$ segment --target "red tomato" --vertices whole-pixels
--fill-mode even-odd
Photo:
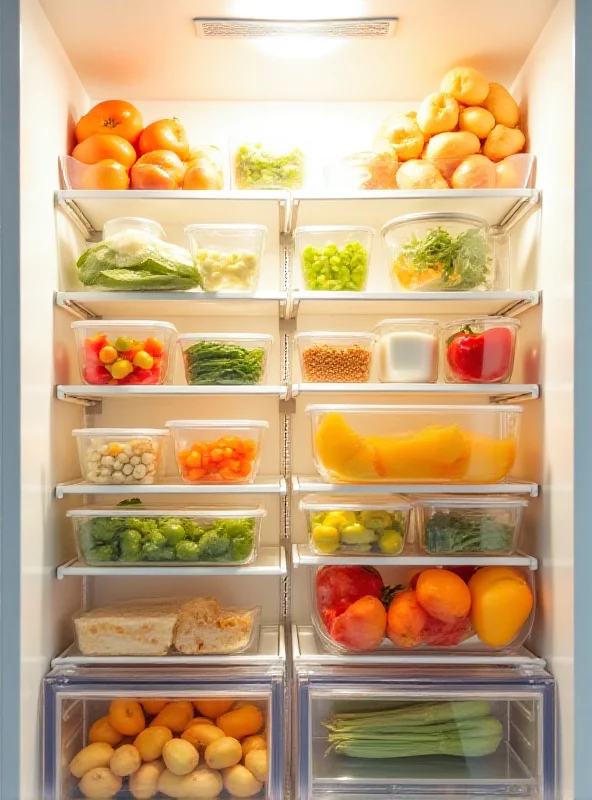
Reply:
[[[325,610],[329,610],[338,615],[342,613],[351,605],[362,597],[369,596],[380,598],[384,584],[379,572],[374,567],[350,566],[325,566],[317,573],[316,582],[316,596],[318,608],[322,615]]]
[[[512,331],[505,327],[493,328],[482,333],[475,333],[470,326],[466,326],[448,341],[447,356],[448,363],[455,377],[463,382],[488,383],[503,381],[507,378],[511,367],[513,344],[513,336]]]

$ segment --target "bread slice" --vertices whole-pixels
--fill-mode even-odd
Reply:
[[[225,609],[212,597],[200,597],[185,603],[180,609],[174,630],[173,645],[179,652],[190,655],[197,654],[212,654],[235,653],[247,648],[250,642],[259,609],[240,610],[236,609]]]

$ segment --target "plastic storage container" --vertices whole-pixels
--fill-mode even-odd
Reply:
[[[355,153],[346,156],[335,162],[329,163],[324,170],[326,184],[329,189],[346,191],[357,190],[397,190],[396,175],[399,166],[398,157],[394,154],[386,152],[381,153],[368,151]]]
[[[160,429],[91,428],[73,430],[73,434],[77,439],[82,478],[90,483],[99,484],[115,484],[130,485],[153,484],[164,474],[166,447],[169,437],[168,431]]]
[[[108,777],[101,789],[120,798],[147,795],[171,796],[184,789],[184,796],[224,799],[237,796],[232,789],[238,771],[258,800],[283,800],[284,749],[285,666],[281,659],[269,664],[247,666],[235,665],[229,670],[227,658],[221,657],[212,666],[190,667],[176,666],[173,670],[146,666],[142,668],[93,666],[58,668],[44,678],[43,701],[44,800],[80,798],[99,769],[98,781]],[[94,767],[89,778],[84,778],[84,757],[73,760],[100,730],[100,723],[91,731],[93,725],[111,712],[115,721],[128,721],[133,740],[156,718],[154,711],[164,704],[168,704],[158,722],[174,728],[173,737],[178,740],[187,724],[184,740],[198,745],[197,732],[189,723],[204,713],[233,712],[239,703],[252,707],[241,717],[249,723],[228,730],[243,739],[248,735],[262,734],[266,746],[267,762],[263,784],[245,775],[242,768],[223,772],[206,768],[202,753],[199,759],[199,768],[176,780],[168,773],[160,787],[170,789],[166,794],[157,792],[161,769],[157,763],[146,763],[146,758],[154,757],[149,748],[151,737],[145,734],[139,742],[142,764],[137,772],[128,778],[111,777],[106,767]],[[220,707],[215,709],[213,700],[219,701]]]
[[[476,666],[394,665],[325,666],[304,663],[295,665],[298,713],[296,745],[298,760],[296,798],[308,800],[319,797],[400,798],[432,800],[445,797],[450,800],[503,797],[508,799],[552,800],[556,796],[555,775],[555,683],[553,677],[539,667]],[[379,728],[373,717],[376,712],[393,712],[389,732]],[[361,721],[374,738],[360,741]],[[344,712],[354,716],[342,718]]]
[[[178,337],[183,356],[187,385],[251,385],[265,383],[269,351],[273,342],[273,336],[264,334],[183,334]]]
[[[405,215],[394,219],[384,225],[381,232],[389,251],[391,264],[390,271],[394,291],[467,291],[499,289],[508,289],[507,285],[501,285],[501,269],[494,252],[494,242],[487,222],[477,217],[450,212]]]
[[[137,505],[133,507],[88,507],[68,511],[67,516],[73,519],[79,561],[94,566],[126,566],[131,563],[146,562],[156,566],[186,565],[245,564],[252,562],[257,556],[261,523],[266,511],[262,508],[188,508],[180,510],[173,508],[148,508]]]
[[[369,333],[308,332],[296,334],[295,339],[299,354],[303,382],[343,383],[366,382],[370,380],[373,352],[376,337]]]
[[[444,324],[441,329],[442,347],[444,351],[445,379],[447,383],[507,383],[511,378],[514,361],[516,336],[521,323],[514,318],[496,316],[488,317],[484,316],[470,319],[463,319]]]
[[[198,224],[187,226],[184,230],[189,239],[190,251],[201,276],[205,291],[255,292],[258,287],[260,267],[268,229],[262,225],[216,224]]]
[[[258,474],[264,432],[269,426],[268,421],[254,420],[186,420],[184,421],[170,421],[165,424],[173,433],[177,463],[181,477],[187,483],[203,484],[207,483],[252,484]]]
[[[310,550],[319,555],[358,555],[366,553],[378,556],[392,556],[400,554],[404,548],[409,528],[411,505],[405,498],[396,495],[347,497],[335,495],[312,494],[305,497],[300,501],[299,508],[306,514],[309,537]]]
[[[358,565],[326,565],[315,571],[311,578],[312,590],[313,623],[323,646],[333,652],[372,652],[385,649],[404,652],[416,649],[427,652],[458,650],[466,654],[488,652],[515,653],[524,642],[531,630],[535,611],[535,591],[532,571],[521,567],[466,567],[462,578],[451,568],[384,567],[375,568]]]
[[[374,329],[378,339],[375,350],[378,366],[378,377],[381,382],[392,383],[433,383],[437,381],[438,375],[439,344],[438,337],[439,324],[435,321],[424,319],[388,319],[380,322]]]
[[[523,512],[529,503],[525,500],[508,496],[458,496],[456,497],[418,497],[415,501],[417,528],[422,549],[433,555],[452,555],[456,554],[477,555],[501,555],[514,553],[518,546],[521,529]]]
[[[496,483],[506,478],[515,462],[521,406],[422,406],[310,405],[306,410],[311,419],[314,462],[319,473],[330,482],[369,483],[482,483]]]
[[[345,226],[306,226],[295,229],[296,261],[300,264],[302,273],[302,282],[304,290],[327,291],[364,291],[367,281],[374,230],[369,227]]]
[[[247,142],[239,144],[235,149],[233,160],[233,189],[299,189],[303,188],[305,177],[305,157],[303,151],[298,147],[294,147],[290,144],[274,142],[258,143]]]
[[[91,320],[73,322],[72,326],[76,339],[81,377],[85,383],[93,385],[152,385],[165,383],[171,358],[171,351],[177,335],[176,327],[168,322],[134,321]]]

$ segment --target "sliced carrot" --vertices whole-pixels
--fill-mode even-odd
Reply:
[[[223,451],[219,448],[215,448],[210,451],[210,457],[212,461],[218,462],[222,460],[223,458]]]
[[[186,463],[189,468],[202,468],[202,459],[201,454],[196,452],[192,452],[186,459]]]
[[[192,481],[201,479],[205,474],[205,470],[202,468],[194,468],[189,470],[188,475],[189,480],[193,480]]]
[[[178,452],[178,459],[180,460],[184,460],[190,455],[191,451],[187,449],[184,449]]]

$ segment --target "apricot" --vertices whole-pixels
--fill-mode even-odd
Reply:
[[[175,153],[165,150],[155,150],[141,156],[131,168],[131,189],[159,190],[176,190],[181,188],[185,172],[185,165]]]
[[[201,698],[193,701],[194,707],[198,713],[209,719],[215,719],[228,711],[232,708],[234,702],[232,699],[224,698],[217,699],[205,698]]]
[[[185,775],[193,771],[197,766],[199,762],[199,754],[196,748],[189,741],[182,739],[172,739],[164,745],[162,753],[163,760],[168,770],[177,775]]]
[[[471,593],[466,583],[455,573],[445,569],[426,569],[418,577],[416,588],[417,601],[426,612],[433,617],[443,622],[453,622],[468,616],[471,606]]]
[[[401,162],[416,158],[421,154],[424,144],[424,136],[418,124],[415,113],[408,114],[396,114],[389,117],[384,121],[374,143],[374,149],[380,152],[385,151],[393,151]]]
[[[244,763],[247,769],[253,774],[256,779],[262,783],[267,782],[268,770],[267,750],[252,750],[247,756]]]
[[[91,769],[101,767],[108,767],[112,756],[115,751],[111,745],[106,743],[101,742],[89,744],[77,753],[70,763],[70,771],[75,777],[80,778]]]
[[[473,133],[480,139],[485,139],[496,124],[494,116],[487,110],[481,107],[472,106],[464,108],[460,113],[459,118],[459,127],[460,131],[467,131]]]
[[[496,175],[496,188],[523,188],[526,184],[525,168],[517,160],[524,157],[519,156],[515,159],[510,157],[499,162],[495,165]]]
[[[427,137],[446,131],[452,131],[456,128],[459,118],[459,109],[457,101],[451,96],[442,92],[434,92],[426,97],[422,102],[417,113],[417,123],[423,134]]]
[[[139,702],[125,698],[113,700],[110,705],[109,712],[109,722],[117,731],[125,736],[136,736],[144,729],[146,724],[143,709]]]
[[[228,737],[232,737],[240,740],[246,736],[258,733],[262,729],[264,722],[263,714],[257,706],[250,704],[244,706],[228,712],[217,718],[216,724]]]
[[[138,750],[143,761],[150,762],[160,758],[165,744],[174,737],[171,731],[168,727],[157,725],[159,726],[151,726],[143,730],[136,738],[133,744]]]
[[[140,754],[137,748],[131,744],[125,744],[116,749],[110,761],[109,765],[112,772],[119,777],[126,777],[136,772],[139,768],[142,762]]]
[[[453,173],[463,159],[470,155],[478,153],[481,146],[479,138],[473,133],[464,131],[439,133],[429,140],[426,150],[426,158],[439,170],[446,180],[450,180]]]
[[[509,128],[498,123],[492,130],[485,141],[483,148],[483,154],[490,158],[494,161],[498,161],[512,155],[522,151],[525,145],[525,137],[523,132],[517,128]]]
[[[155,151],[170,151],[176,154],[183,161],[189,156],[190,150],[189,141],[184,127],[176,117],[172,119],[162,119],[149,124],[142,132],[139,138],[138,147],[140,155]]]
[[[422,633],[426,625],[428,618],[426,611],[419,605],[415,590],[407,589],[396,594],[389,606],[387,616],[387,636],[396,645],[403,648],[412,648],[418,646],[422,640]]]
[[[194,159],[188,162],[184,178],[183,185],[183,190],[220,190],[224,188],[224,182],[223,171],[215,165],[207,158],[202,156]]]
[[[186,726],[193,717],[193,707],[190,701],[172,701],[167,704],[151,722],[149,727],[162,726],[169,728],[174,733],[179,733],[183,732]]]
[[[97,767],[90,770],[83,775],[78,787],[85,797],[94,798],[97,800],[107,800],[115,796],[122,789],[122,779],[111,772],[111,770],[105,767]]]
[[[123,165],[112,159],[105,159],[88,166],[84,171],[80,179],[78,188],[86,190],[124,190],[129,188],[130,182],[128,171]]]
[[[459,165],[454,172],[451,179],[452,187],[458,189],[486,189],[495,188],[496,184],[496,169],[494,164],[490,159],[483,155],[479,154],[474,154],[464,159]]]
[[[489,83],[489,92],[483,104],[484,108],[492,114],[495,119],[496,123],[504,125],[510,128],[514,128],[518,125],[520,113],[518,104],[505,87],[498,83]]]
[[[141,765],[137,772],[131,775],[129,781],[129,788],[132,795],[137,800],[149,800],[157,793],[158,789],[159,778],[165,768],[164,762],[160,759]]]
[[[223,730],[211,724],[199,724],[191,725],[183,731],[180,738],[187,741],[197,748],[204,748],[218,739],[222,738],[226,735]]]
[[[489,84],[485,77],[475,68],[466,66],[459,66],[450,70],[443,78],[440,85],[440,91],[450,95],[460,103],[469,106],[474,106],[481,105],[485,100],[489,92]]]
[[[140,701],[145,713],[151,716],[156,715],[166,706],[169,701],[165,700],[157,699],[145,699]]]
[[[130,169],[137,157],[135,149],[125,138],[116,135],[102,134],[93,134],[77,145],[72,152],[72,157],[85,164],[94,164],[106,159],[111,159],[123,165],[126,169]]]
[[[414,190],[421,189],[448,189],[449,187],[441,172],[433,165],[428,162],[420,160],[410,160],[400,166],[397,172],[396,179],[397,187],[400,189]]]
[[[89,731],[88,738],[90,743],[104,742],[114,747],[123,741],[124,736],[114,728],[110,722],[108,716],[104,716],[95,721]]]

